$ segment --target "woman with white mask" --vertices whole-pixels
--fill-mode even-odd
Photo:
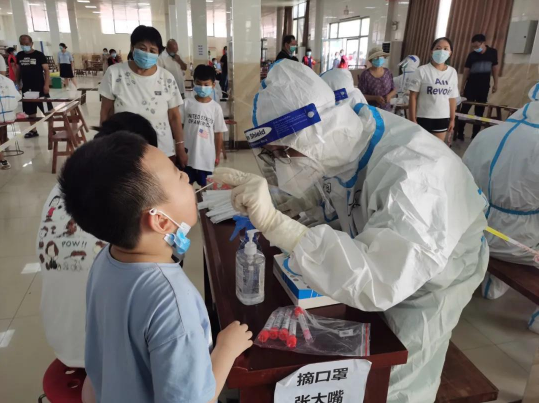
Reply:
[[[451,133],[454,129],[457,100],[459,96],[458,83],[458,75],[455,69],[445,63],[452,54],[453,45],[449,38],[443,37],[435,40],[431,47],[431,59],[429,63],[418,68],[415,77],[410,83],[409,88],[410,92],[409,99],[409,117],[411,121],[416,123],[443,141],[445,141],[448,132],[450,143],[452,138]]]

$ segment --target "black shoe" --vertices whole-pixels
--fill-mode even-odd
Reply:
[[[33,137],[38,137],[39,135],[36,129],[25,134],[24,137],[26,139],[35,138]]]
[[[458,134],[457,137],[458,140],[464,141],[465,139],[464,134]]]

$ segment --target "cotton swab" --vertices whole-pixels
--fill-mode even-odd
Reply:
[[[210,183],[203,187],[195,191],[195,194],[198,193],[203,190],[209,187],[214,185],[213,181],[212,183]]]
[[[490,227],[486,227],[486,231],[509,243],[518,247],[523,250],[528,252],[534,255],[534,261],[539,264],[539,251],[537,251],[517,241],[498,231]]]

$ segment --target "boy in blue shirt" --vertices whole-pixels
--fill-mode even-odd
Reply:
[[[235,359],[252,344],[252,332],[236,321],[220,333],[213,351],[208,315],[201,297],[178,264],[171,259],[172,249],[184,253],[188,247],[187,231],[198,220],[194,192],[185,173],[180,172],[163,153],[140,137],[128,132],[119,132],[112,135],[93,140],[80,147],[66,163],[59,180],[67,211],[83,230],[110,244],[101,251],[94,261],[88,281],[87,290],[86,352],[85,356],[86,370],[93,385],[98,402],[130,403],[165,402],[215,402]]]

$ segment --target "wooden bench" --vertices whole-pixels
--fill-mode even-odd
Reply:
[[[498,396],[498,390],[475,366],[453,343],[450,343],[441,377],[441,382],[435,402],[438,403],[452,402],[457,403],[472,403],[487,402],[496,400]]]
[[[502,261],[491,257],[488,266],[488,271],[514,289],[538,305],[539,305],[539,269],[533,266],[524,265]]]
[[[86,92],[91,91],[98,91],[98,89],[96,88],[78,88],[79,91],[81,91],[80,104],[83,105],[86,103]],[[101,95],[99,95],[99,99],[101,102]]]
[[[88,128],[79,108],[79,102],[75,101],[68,104],[55,110],[52,117],[48,121],[48,131],[49,149],[53,149],[52,168],[52,173],[55,174],[57,169],[57,156],[70,156],[79,145],[86,142],[85,131],[87,132]],[[61,142],[67,143],[64,151],[58,150],[58,144]],[[56,122],[60,122],[60,126],[54,126]]]

